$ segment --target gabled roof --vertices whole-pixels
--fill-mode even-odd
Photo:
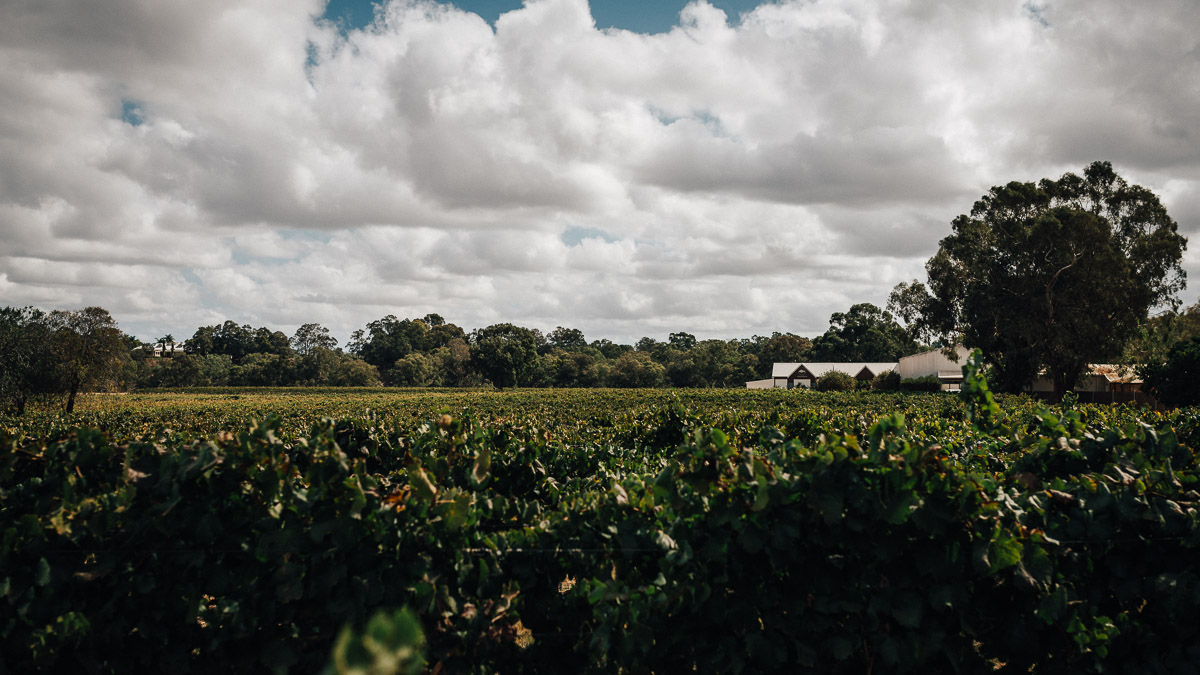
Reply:
[[[898,362],[876,362],[874,363],[865,363],[861,364],[863,368],[865,368],[873,375],[878,375],[898,368]]]
[[[801,364],[799,363],[784,363],[774,363],[772,369],[772,378],[785,378],[789,377],[798,369]]]
[[[895,370],[899,365],[895,362],[805,362],[801,363],[773,363],[772,378],[785,378],[792,377],[799,370],[803,368],[815,378],[820,378],[830,371],[836,370],[855,377],[861,373],[864,368],[868,370],[872,376],[878,375],[891,370]]]

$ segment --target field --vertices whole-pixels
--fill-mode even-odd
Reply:
[[[1195,672],[1200,660],[1200,604],[1197,447],[1200,421],[1194,410],[1160,413],[1132,408],[1071,404],[1047,407],[1025,398],[992,398],[981,378],[971,377],[967,396],[729,390],[207,390],[89,396],[72,416],[43,411],[0,421],[0,596],[0,671],[197,672],[245,671],[420,672],[422,659],[431,672]]]

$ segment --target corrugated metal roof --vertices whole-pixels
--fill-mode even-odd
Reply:
[[[1142,383],[1142,379],[1136,376],[1133,367],[1110,364],[1090,364],[1089,369],[1091,374],[1102,376],[1106,378],[1108,382],[1133,383]]]

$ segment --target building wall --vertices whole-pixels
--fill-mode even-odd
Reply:
[[[950,360],[939,349],[900,358],[898,370],[902,379],[909,379],[931,375],[938,375],[939,371],[958,370],[965,364],[969,351],[961,345],[955,348],[959,358],[957,362]]]

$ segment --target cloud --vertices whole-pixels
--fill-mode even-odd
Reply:
[[[882,303],[892,285],[917,275],[953,219],[993,184],[1052,176],[1107,158],[1127,177],[1160,193],[1185,233],[1200,232],[1200,7],[1190,0],[1025,3],[1015,0],[949,5],[929,0],[877,3],[866,0],[781,1],[762,5],[736,22],[702,0],[688,5],[670,32],[650,35],[596,27],[585,0],[529,0],[491,25],[474,14],[427,0],[389,0],[366,29],[346,32],[320,20],[322,0],[139,1],[48,0],[0,5],[0,271],[0,302],[60,307],[101,304],[142,338],[228,319],[288,330],[308,321],[325,323],[341,338],[379,316],[438,313],[469,328],[505,320],[537,327],[578,326],[590,336],[628,340],[686,329],[703,337],[823,331],[830,314],[862,301]]]

